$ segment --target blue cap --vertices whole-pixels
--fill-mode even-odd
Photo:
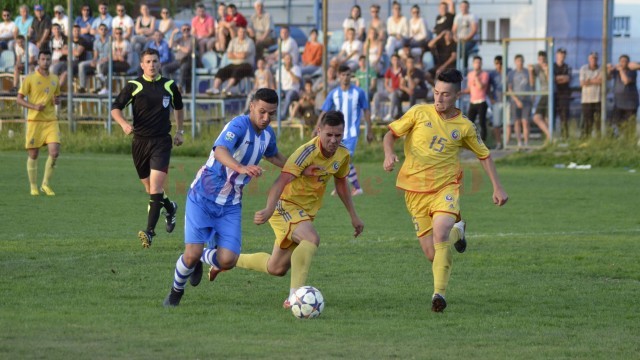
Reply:
[[[34,8],[35,11],[42,11],[43,9],[44,8],[40,5],[35,5]]]

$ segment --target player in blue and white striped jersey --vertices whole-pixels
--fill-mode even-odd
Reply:
[[[352,74],[350,68],[345,65],[341,65],[338,70],[338,74],[340,86],[337,87],[328,94],[321,108],[322,112],[319,117],[318,122],[318,128],[322,118],[327,111],[334,110],[339,111],[343,113],[345,120],[344,132],[342,142],[347,147],[352,160],[355,151],[360,131],[361,116],[364,115],[364,119],[366,123],[367,142],[373,141],[373,134],[371,128],[371,116],[368,99],[366,93],[360,88],[351,83]],[[350,168],[348,179],[352,186],[352,196],[361,195],[363,191],[359,183],[356,170],[352,161]]]

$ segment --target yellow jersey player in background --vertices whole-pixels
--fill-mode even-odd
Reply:
[[[312,259],[318,248],[320,238],[313,225],[313,221],[322,204],[323,196],[329,181],[333,176],[337,193],[350,215],[355,238],[363,231],[364,225],[356,213],[352,200],[347,178],[350,168],[350,158],[349,151],[341,142],[344,131],[344,115],[338,111],[328,111],[321,120],[317,130],[318,136],[300,147],[289,157],[279,176],[270,190],[267,201],[266,208],[255,213],[254,223],[260,225],[269,220],[276,238],[272,253],[240,254],[236,267],[256,270],[276,276],[284,276],[291,268],[290,292],[283,305],[286,309],[291,306],[290,296],[298,288],[305,285]],[[303,171],[308,167],[315,167],[314,176],[303,176]],[[210,273],[210,280],[215,275]]]
[[[418,105],[414,106],[400,118],[389,125],[390,130],[384,137],[383,143],[385,155],[383,167],[387,171],[392,171],[398,158],[394,151],[394,142],[401,137],[405,137],[404,149],[405,159],[397,178],[397,187],[405,191],[405,202],[412,219],[423,251],[431,263],[434,280],[434,293],[432,299],[432,312],[442,312],[446,307],[445,294],[451,272],[452,262],[451,243],[462,253],[467,247],[464,239],[465,223],[460,218],[460,209],[459,202],[462,172],[458,156],[463,148],[470,150],[478,157],[493,186],[493,202],[500,207],[507,202],[508,197],[501,184],[489,151],[483,142],[474,124],[465,117],[454,105],[460,96],[462,74],[456,69],[447,69],[439,73],[434,88],[434,104]]]
[[[37,161],[40,147],[47,145],[49,155],[45,167],[44,176],[40,190],[49,196],[55,196],[54,192],[49,185],[59,153],[60,145],[60,130],[54,106],[59,104],[59,97],[60,91],[59,80],[57,76],[48,72],[51,64],[51,51],[41,51],[38,56],[38,66],[35,72],[26,76],[19,90],[16,101],[20,105],[28,109],[26,139],[25,147],[28,153],[27,168],[31,195],[39,195],[37,184]]]

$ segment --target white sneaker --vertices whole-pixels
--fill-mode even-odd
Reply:
[[[364,193],[362,188],[358,189],[353,189],[351,195],[353,196],[351,197],[357,196],[365,194]]]
[[[216,95],[220,93],[220,90],[215,88],[209,88],[211,89],[207,89],[206,92],[207,94]]]
[[[389,114],[387,115],[383,118],[384,123],[385,122],[391,122],[393,119],[391,115],[392,114]]]
[[[108,89],[106,88],[104,88],[98,92],[98,95],[104,95],[108,94]]]
[[[466,249],[467,243],[465,238],[466,222],[462,220],[456,223],[455,223],[453,227],[457,229],[459,229],[458,230],[460,234],[460,239],[454,243],[455,250],[462,254]]]

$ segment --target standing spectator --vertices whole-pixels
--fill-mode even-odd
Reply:
[[[126,13],[125,5],[120,3],[116,5],[116,9],[117,15],[113,19],[111,28],[113,32],[117,27],[123,30],[122,35],[122,39],[130,43],[133,35],[133,30],[135,26],[133,19],[128,15]]]
[[[63,6],[57,4],[54,8],[54,15],[53,19],[50,19],[50,23],[53,24],[59,24],[62,32],[66,36],[70,35],[67,28],[69,20],[66,14],[65,15],[65,10]],[[49,24],[49,28],[50,30],[50,26]],[[37,17],[37,12],[36,15]]]
[[[467,112],[467,116],[470,121],[475,123],[477,117],[479,118],[481,139],[486,142],[487,134],[487,125],[486,120],[488,107],[487,100],[487,95],[489,88],[489,73],[482,69],[482,58],[479,56],[475,56],[473,60],[473,70],[468,73],[467,78],[467,87],[463,93],[470,93],[470,104]]]
[[[30,42],[26,42],[25,37],[21,35],[18,35],[14,43],[14,51],[16,62],[14,67],[13,82],[13,88],[9,91],[14,92],[18,91],[20,75],[33,71],[34,67],[38,62],[39,49],[36,45]],[[25,71],[25,66],[24,68],[25,60],[28,64],[28,71]],[[28,62],[27,59],[27,55],[25,51],[25,46],[28,46]],[[50,65],[50,60],[48,62]]]
[[[383,44],[381,40],[377,28],[370,27],[367,32],[367,38],[364,47],[364,53],[368,55],[368,62],[370,68],[375,69],[376,73],[381,73],[383,69],[383,63],[382,58],[383,50]]]
[[[556,53],[554,68],[555,88],[554,101],[555,113],[559,114],[561,126],[561,135],[563,139],[569,139],[569,115],[571,96],[570,82],[571,80],[571,68],[565,63],[566,55],[566,49],[560,48]]]
[[[639,95],[636,83],[637,75],[636,71],[629,68],[630,59],[628,55],[620,55],[618,64],[615,67],[609,63],[607,67],[608,76],[614,80],[613,95],[614,93],[614,105],[612,117],[614,127],[614,131],[622,131],[634,136],[636,132],[635,119],[639,104]]]
[[[216,29],[215,24],[215,20],[206,12],[204,4],[198,4],[196,7],[196,14],[191,22],[191,35],[194,36],[198,47],[199,54],[204,54],[208,49],[212,49],[215,42],[216,41],[215,36]]]
[[[31,39],[41,51],[50,49],[49,45],[50,35],[52,25],[52,21],[44,12],[43,7],[37,5],[34,9],[34,14],[35,16],[31,25],[32,32]],[[65,26],[60,25],[61,30],[63,34],[67,34],[67,32],[63,30],[66,29],[67,24],[63,25]],[[55,7],[59,10],[59,5]]]
[[[16,24],[12,21],[10,12],[5,8],[2,12],[2,21],[0,24],[0,51],[3,50],[8,49],[9,42],[13,40],[17,31]]]
[[[453,0],[449,0],[443,1],[439,4],[438,12],[439,11],[435,21],[435,25],[433,29],[434,34],[438,35],[444,31],[451,31],[453,27],[455,15],[455,6]]]
[[[499,55],[494,58],[494,69],[489,73],[490,87],[489,95],[492,105],[492,128],[496,144],[494,149],[498,150],[502,149],[502,130],[501,132],[502,125],[504,106],[502,99],[503,95],[502,72],[503,60],[502,56]]]
[[[456,68],[457,50],[456,44],[453,40],[453,35],[451,31],[443,30],[429,42],[429,46],[434,56],[434,67],[428,70],[427,77],[428,82],[433,86],[438,73],[448,68]]]
[[[63,59],[63,50],[67,44],[67,40],[66,36],[62,33],[59,24],[53,24],[51,28],[51,34],[52,32],[51,41],[51,48],[52,52],[51,61],[51,66],[49,72],[53,73],[57,75],[55,71],[58,63],[65,60],[66,56]]]
[[[265,49],[275,44],[276,42],[273,32],[274,28],[272,15],[264,11],[264,5],[262,0],[256,0],[254,4],[255,13],[251,16],[250,21],[251,26],[247,28],[249,36],[254,39],[256,50],[256,58],[259,59],[263,58]]]
[[[397,107],[398,116],[402,116],[402,101],[408,100],[410,106],[415,105],[418,99],[425,99],[428,93],[428,89],[425,80],[425,76],[423,71],[415,66],[415,62],[414,58],[410,57],[406,60],[406,71],[400,83],[400,92],[394,92],[399,98],[395,100],[393,96],[390,102]]]
[[[601,134],[600,122],[601,104],[601,86],[602,82],[601,73],[598,63],[598,53],[592,52],[588,57],[588,63],[582,66],[579,73],[581,90],[581,98],[582,116],[583,116],[581,137],[585,139],[590,137],[595,124],[595,128],[598,138]]]
[[[383,43],[385,42],[386,32],[386,25],[384,21],[380,17],[380,5],[374,4],[370,6],[371,19],[369,23],[369,28],[373,28],[377,31],[378,37]]]
[[[409,27],[407,19],[401,14],[401,5],[396,1],[394,1],[392,7],[392,16],[389,17],[387,21],[387,29],[386,29],[388,36],[385,47],[385,51],[388,56],[390,56],[403,46],[409,35]]]
[[[91,35],[97,37],[101,35],[100,30],[100,25],[103,24],[107,27],[107,34],[108,36],[111,32],[113,22],[113,18],[108,12],[108,6],[106,2],[100,2],[98,6],[98,11],[99,13],[97,17],[93,20],[91,28]]]
[[[40,190],[48,196],[54,196],[55,194],[49,185],[60,149],[60,131],[55,109],[55,105],[59,104],[60,89],[57,77],[48,71],[51,60],[51,52],[44,51],[38,55],[38,67],[35,73],[27,75],[21,87],[16,100],[17,104],[28,109],[25,147],[28,153],[27,167],[31,196],[39,196],[37,184],[37,161],[40,147],[47,145],[49,155],[46,163],[44,176]],[[24,38],[21,34],[16,42],[21,41],[24,45]]]
[[[164,6],[161,10],[161,18],[159,21],[158,29],[167,40],[171,34],[176,27],[175,23],[173,19],[170,14],[169,9]]]
[[[531,113],[531,97],[528,95],[520,95],[512,94],[510,98],[511,102],[511,117],[514,121],[514,128],[516,136],[518,149],[523,146],[523,141],[521,137],[521,125],[524,139],[524,146],[528,147],[529,131],[529,120]],[[524,58],[521,54],[517,54],[514,59],[515,69],[511,70],[508,75],[508,92],[526,92],[531,91],[531,86],[529,80],[529,73],[524,67]],[[505,130],[506,138],[505,147],[510,139],[511,131],[510,126],[506,126]]]
[[[87,86],[87,75],[94,73],[99,75],[98,79],[102,78],[102,68],[107,66],[109,58],[109,53],[111,50],[109,41],[107,37],[108,29],[108,25],[104,23],[99,25],[99,34],[94,41],[93,46],[93,58],[90,60],[81,61],[78,67],[79,77],[79,86],[78,93],[85,93]]]
[[[536,78],[538,81],[539,87],[539,91],[549,91],[548,82],[548,67],[547,54],[543,51],[538,51],[537,65],[530,64],[528,65],[530,83],[531,89],[535,89]],[[550,136],[547,123],[548,107],[548,99],[550,95],[541,95],[534,114],[533,120],[534,122],[546,136],[546,141],[549,141]]]
[[[172,78],[172,74],[179,70],[179,74],[176,80],[179,87],[187,94],[187,89],[191,89],[190,82],[192,67],[191,55],[193,50],[191,44],[191,35],[192,31],[187,23],[179,29],[175,27],[169,39],[169,47],[174,50],[175,57],[173,61],[167,64],[162,67],[162,73],[165,78]],[[181,38],[176,39],[176,36],[180,30],[182,34]]]
[[[29,15],[28,5],[21,5],[19,8],[19,15],[13,20],[16,26],[16,30],[15,34],[14,39],[17,39],[17,35],[21,35],[26,38],[29,34],[29,30],[31,27],[33,21],[33,17]],[[40,5],[34,5],[34,11],[37,9],[43,10],[43,7]]]
[[[399,57],[396,53],[391,56],[391,65],[387,70],[384,76],[384,91],[378,91],[373,98],[373,112],[372,117],[375,118],[375,114],[379,114],[381,110],[380,107],[382,101],[389,100],[399,100],[401,94],[396,94],[396,92],[400,92],[400,83],[404,75],[404,71],[401,66]],[[401,115],[400,113],[394,113],[394,109],[398,108],[398,104],[392,102],[389,107],[387,115],[383,119],[384,122],[390,122]]]
[[[152,40],[146,44],[145,48],[149,48],[154,49],[159,52],[159,59],[161,66],[163,66],[171,61],[171,50],[168,44],[164,39],[163,33],[156,29],[153,35]]]
[[[114,27],[113,30],[112,57],[112,69],[113,73],[122,73],[128,71],[130,67],[128,60],[128,57],[132,49],[130,42],[124,38],[124,29],[119,27]],[[108,74],[108,66],[103,66],[101,71],[104,78],[106,78]],[[108,93],[107,85],[106,81],[103,88],[98,94],[103,95]]]
[[[478,21],[475,15],[469,13],[469,2],[465,0],[460,3],[460,13],[455,15],[452,31],[454,36],[454,41],[461,43],[461,52],[462,50],[461,58],[463,61],[464,70],[468,69],[468,57],[475,46],[479,37],[478,28]]]
[[[283,94],[284,100],[281,104],[281,112],[282,118],[286,119],[287,118],[289,106],[293,100],[297,100],[301,82],[302,76],[300,68],[294,64],[290,53],[285,53],[283,56],[282,66],[277,71],[275,75],[276,84],[280,83],[280,88]]]
[[[135,51],[140,52],[145,45],[150,41],[153,40],[153,35],[156,28],[155,24],[156,18],[152,15],[151,15],[148,7],[146,4],[142,4],[139,9],[140,11],[140,16],[138,16],[135,23],[134,34],[131,41]]]
[[[303,76],[312,75],[318,71],[322,64],[323,45],[317,41],[317,29],[312,29],[309,34],[308,42],[305,44],[305,48],[301,57],[302,63],[301,68],[301,72]]]
[[[90,44],[93,42],[94,38],[91,34],[91,27],[94,20],[92,15],[92,11],[89,5],[83,5],[81,9],[81,15],[75,18],[75,24],[80,26],[80,31],[81,29],[80,35]]]
[[[358,64],[358,60],[360,56],[363,52],[363,43],[355,38],[355,29],[351,28],[346,31],[346,37],[340,51],[335,58],[337,61],[338,65],[347,65],[353,71],[357,70]]]
[[[85,39],[80,36],[80,28],[78,25],[74,25],[72,31],[71,51],[68,45],[62,49],[63,56],[66,56],[65,62],[59,62],[53,72],[53,73],[57,75],[59,74],[60,80],[60,88],[66,90],[65,86],[67,79],[67,61],[71,61],[73,74],[77,76],[78,70],[78,66],[80,62],[86,60],[87,50],[90,46]]]
[[[413,5],[411,9],[411,18],[409,21],[409,39],[408,43],[411,49],[419,48],[419,58],[421,62],[422,56],[424,52],[427,48],[428,42],[428,28],[425,19],[421,16],[420,9],[419,5]]]
[[[348,30],[352,28],[356,30],[355,38],[363,42],[365,38],[365,31],[366,27],[364,19],[361,13],[361,9],[359,5],[354,5],[351,10],[350,16],[343,21],[342,27],[345,34],[346,34]]]
[[[239,28],[246,28],[248,24],[246,18],[242,14],[238,12],[234,3],[227,5],[224,21],[219,22],[218,25],[216,37],[216,50],[221,53],[226,51],[228,45],[231,39],[236,37]]]
[[[289,28],[286,24],[280,27],[280,45],[283,58],[285,54],[291,55],[292,60],[293,64],[298,64],[299,54],[299,50],[298,46],[296,42],[290,35]],[[278,59],[278,51],[276,50],[269,58],[269,64],[273,64],[277,63]]]
[[[220,93],[220,87],[224,82],[228,80],[227,86],[221,91],[226,95],[230,95],[229,89],[239,83],[242,78],[253,76],[253,65],[255,62],[255,45],[252,39],[247,36],[245,28],[239,27],[237,30],[237,36],[230,41],[226,54],[230,64],[218,70],[215,76],[213,87],[207,90],[207,93],[215,95]]]
[[[377,77],[378,73],[374,68],[370,66],[367,72],[366,58],[363,54],[359,59],[359,68],[355,74],[355,85],[364,91],[368,95],[367,99],[372,99],[377,89]]]

